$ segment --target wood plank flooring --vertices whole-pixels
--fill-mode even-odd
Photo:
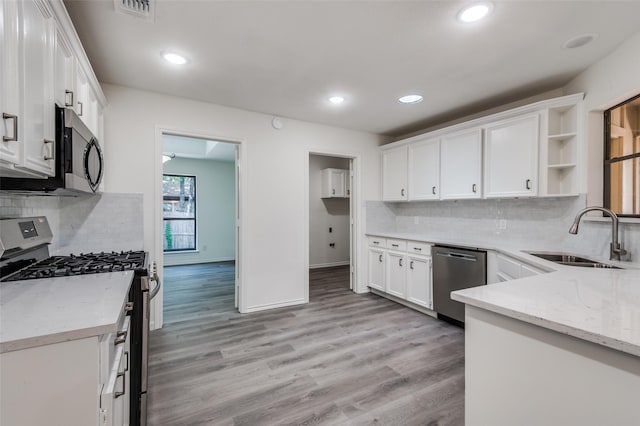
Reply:
[[[232,263],[166,267],[164,276],[165,328],[151,332],[149,379],[149,425],[464,425],[464,337],[461,329],[374,295],[356,295],[348,290],[348,267],[313,270],[310,274],[310,304],[251,314],[239,314],[234,307],[234,267]]]

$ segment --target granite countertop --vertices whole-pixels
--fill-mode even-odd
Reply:
[[[105,334],[117,331],[117,324],[123,310],[133,278],[133,271],[107,273],[0,283],[0,353],[2,353]]]
[[[504,246],[494,243],[490,245],[469,241],[458,241],[410,234],[388,233],[368,233],[367,235],[493,250],[515,257],[548,271],[547,273],[520,279],[471,288],[452,292],[452,299],[470,305],[615,349],[640,357],[640,271],[638,262],[616,262],[591,256],[586,257],[625,268],[615,269],[584,268],[561,265],[535,257],[515,247]]]

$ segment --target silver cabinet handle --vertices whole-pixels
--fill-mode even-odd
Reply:
[[[80,107],[80,113],[79,111],[78,116],[83,116],[83,103],[79,101],[77,103]]]
[[[418,247],[414,247],[414,250],[418,251],[422,251],[422,249]]]
[[[397,244],[392,244],[392,247],[396,247],[396,248],[400,246]]]
[[[379,245],[379,241],[373,241],[373,244],[378,245]]]
[[[402,258],[400,258],[399,261],[399,266],[402,267],[403,266],[402,263]]]
[[[72,107],[74,104],[74,92],[70,90],[65,90],[65,107]],[[70,98],[70,102],[69,100]]]
[[[335,195],[335,189],[332,189],[332,195]]]
[[[379,262],[382,262],[382,254],[380,254],[379,257]]]
[[[114,394],[114,398],[118,398],[126,394],[126,377],[124,372],[117,374],[117,377],[122,377],[122,392],[115,392]]]
[[[9,120],[9,119],[13,120],[13,137],[3,136],[3,141],[6,142],[14,141],[18,141],[18,117],[17,115],[7,114],[8,113],[3,113],[3,120]]]
[[[124,371],[125,372],[127,372],[129,369],[129,352],[125,350],[124,355],[126,355],[126,365]]]
[[[527,190],[531,190],[532,189],[531,186],[531,179],[527,179],[525,185]]]
[[[413,264],[414,266],[414,261],[411,261],[410,264],[410,269],[414,270],[412,269],[414,269]]]
[[[346,192],[347,192],[347,195],[350,195],[350,191],[348,188]]]
[[[436,193],[436,186],[433,186],[432,189],[432,194],[435,195]]]
[[[478,185],[474,184],[472,186],[472,192],[475,193],[477,192],[477,186]]]
[[[122,332],[117,332],[116,338],[114,341],[114,345],[117,345],[125,343],[126,341],[127,332],[125,331],[120,331]]]
[[[44,144],[51,144],[52,147],[51,152],[51,156],[44,155],[46,156],[42,157],[45,159],[43,160],[51,160],[55,159],[54,142],[53,140],[44,139]]]
[[[405,189],[401,189],[401,196],[404,196],[405,194]]]

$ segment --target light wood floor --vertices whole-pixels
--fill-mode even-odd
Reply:
[[[302,306],[242,315],[234,309],[234,264],[208,264],[165,268],[165,327],[150,333],[149,425],[462,425],[464,420],[464,337],[461,329],[374,295],[356,295],[348,290],[348,272],[346,267],[315,270],[310,273],[310,304]]]

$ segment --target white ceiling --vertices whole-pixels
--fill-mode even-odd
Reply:
[[[185,158],[231,162],[235,161],[235,144],[209,140],[173,135],[163,134],[163,153],[169,155],[174,155],[179,158]]]
[[[376,133],[397,136],[478,111],[560,87],[639,30],[640,1],[526,1],[522,0],[494,1],[494,12],[484,22],[462,25],[454,18],[466,1],[277,1],[159,0],[153,22],[114,12],[114,0],[68,0],[64,1],[100,81],[211,102],[254,111]],[[566,39],[585,33],[597,33],[599,37],[588,45],[572,50],[561,48]],[[191,62],[181,67],[166,63],[159,54],[168,49],[184,54]],[[416,105],[400,105],[396,98],[407,93],[421,93],[426,100]],[[347,100],[340,106],[331,105],[326,98],[339,93]]]

